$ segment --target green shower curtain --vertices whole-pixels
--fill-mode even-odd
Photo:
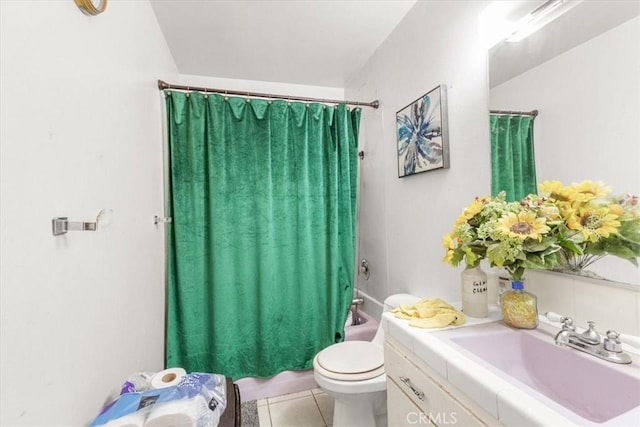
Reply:
[[[508,201],[520,200],[527,195],[536,192],[536,176],[533,133],[533,116],[490,114],[491,144],[492,195],[495,196],[504,190]]]
[[[357,144],[360,109],[350,111],[345,105],[327,106],[322,104],[237,98],[208,94],[165,91],[169,139],[170,211],[173,221],[168,228],[168,282],[166,364],[192,371],[220,373],[236,379],[249,376],[270,377],[282,371],[311,368],[314,355],[325,347],[343,339],[345,321],[352,297],[355,256],[356,197],[357,181]]]

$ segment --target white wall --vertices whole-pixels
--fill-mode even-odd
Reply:
[[[262,81],[235,79],[221,78],[209,76],[203,76],[184,74],[180,74],[177,82],[167,82],[177,84],[245,92],[251,92],[317,98],[341,100],[345,97],[343,88],[315,86],[283,83]]]
[[[0,425],[85,425],[97,414],[108,392],[119,387],[128,374],[142,370],[155,371],[163,368],[164,313],[163,232],[152,224],[153,215],[163,213],[161,98],[155,80],[177,78],[177,71],[148,1],[110,1],[105,13],[96,17],[84,16],[72,1],[4,1],[0,1],[0,114],[1,132],[0,218],[1,226],[1,358]],[[56,238],[51,233],[51,218],[63,215],[78,221],[92,220],[101,208],[113,208],[112,227],[100,232],[73,232]]]
[[[542,314],[551,311],[573,318],[577,325],[582,328],[586,328],[589,321],[595,321],[597,331],[603,334],[612,329],[623,334],[640,336],[640,286],[625,284],[568,274],[564,274],[542,270],[531,270],[526,273],[525,288],[538,297],[538,312]]]
[[[360,144],[365,153],[361,168],[358,259],[366,258],[370,265],[371,275],[369,281],[358,276],[358,286],[366,295],[366,312],[379,315],[379,305],[388,295],[401,292],[460,300],[460,269],[455,269],[442,262],[444,251],[441,242],[443,236],[450,231],[457,216],[476,196],[490,193],[490,159],[489,152],[487,56],[480,43],[477,18],[487,1],[436,1],[417,3],[400,24],[347,86],[346,94],[349,99],[380,99],[381,107],[377,110],[363,109]],[[441,83],[448,85],[449,117],[450,169],[432,171],[399,179],[397,169],[396,112]]]
[[[491,90],[491,108],[506,110],[527,110],[538,109],[540,113],[535,122],[535,144],[538,181],[559,180],[566,184],[586,180],[601,181],[611,187],[615,194],[628,193],[640,195],[640,68],[640,17],[637,17],[554,58],[496,87]],[[591,270],[613,280],[640,285],[640,270],[627,261],[610,257],[594,264]]]

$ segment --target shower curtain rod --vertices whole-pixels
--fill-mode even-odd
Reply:
[[[158,79],[158,89],[160,90],[171,89],[221,94],[272,99],[292,100],[297,101],[339,104],[343,103],[349,105],[370,107],[376,109],[379,107],[379,101],[377,100],[370,102],[347,101],[304,97],[290,96],[274,94],[261,93],[208,88],[170,84]]]
[[[531,116],[535,118],[538,115],[539,111],[537,110],[533,110],[529,112],[519,111],[494,110],[490,110],[490,114],[511,115],[526,115]]]

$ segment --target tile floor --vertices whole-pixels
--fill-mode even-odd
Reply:
[[[333,399],[320,389],[316,388],[311,390],[265,399],[257,400],[259,422],[261,427],[324,427],[332,425],[333,405]]]

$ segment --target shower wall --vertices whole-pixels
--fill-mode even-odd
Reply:
[[[358,235],[358,259],[366,258],[369,262],[371,275],[368,281],[359,275],[357,283],[366,300],[364,310],[378,317],[382,309],[381,302],[390,294],[406,292],[421,296],[436,296],[459,301],[459,271],[443,263],[442,236],[449,232],[457,215],[477,195],[490,194],[490,177],[487,56],[478,33],[478,14],[490,2],[484,1],[437,1],[433,2],[418,2],[380,47],[364,67],[346,86],[346,96],[350,99],[380,99],[381,109],[363,111],[360,141],[366,156],[361,163],[360,213]],[[436,170],[398,179],[395,113],[440,84],[448,85],[450,169]]]

